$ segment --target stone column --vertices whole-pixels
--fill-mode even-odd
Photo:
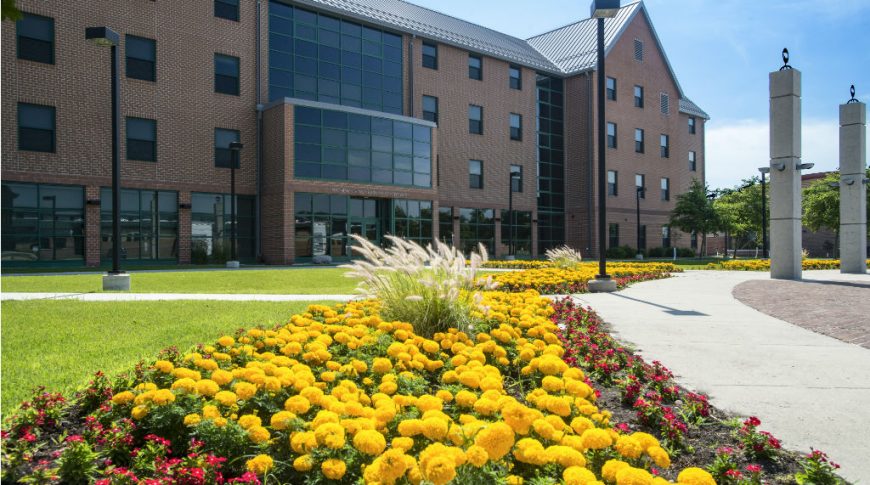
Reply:
[[[769,73],[770,104],[770,243],[771,278],[780,279],[800,280],[802,275],[801,246],[801,180],[799,168],[801,153],[801,72],[791,68]]]
[[[866,196],[867,187],[864,182],[866,161],[866,104],[858,102],[850,102],[839,106],[840,126],[839,137],[840,159],[840,222],[839,235],[840,241],[841,273],[849,273],[866,274],[867,249]]]

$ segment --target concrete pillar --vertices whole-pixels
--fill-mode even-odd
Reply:
[[[770,155],[771,161],[770,176],[770,242],[771,278],[778,279],[800,280],[802,275],[801,246],[801,182],[800,171],[796,166],[800,164],[801,150],[801,72],[795,69],[786,69],[769,73],[770,104]]]
[[[867,249],[866,196],[867,186],[864,182],[866,162],[866,104],[858,102],[839,105],[840,125],[839,137],[840,159],[840,226],[839,231],[841,263],[841,273],[849,273],[866,274]]]

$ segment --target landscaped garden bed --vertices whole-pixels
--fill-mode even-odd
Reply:
[[[583,293],[588,291],[588,282],[594,279],[599,269],[597,263],[580,263],[567,268],[544,267],[519,271],[502,273],[493,276],[494,280],[501,284],[503,288],[509,291],[523,291],[527,289],[533,289],[545,294],[566,294]],[[670,263],[607,263],[607,272],[616,280],[618,288],[622,288],[632,283],[669,277],[673,272],[682,272],[680,268]]]
[[[712,263],[707,264],[707,269],[714,270],[749,271],[770,271],[770,259],[756,259],[754,260],[735,260]],[[802,270],[815,270],[836,269],[840,268],[840,259],[802,259]],[[866,260],[867,266],[870,267],[870,260]]]

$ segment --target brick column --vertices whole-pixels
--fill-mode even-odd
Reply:
[[[179,192],[179,197],[178,202],[179,206],[178,211],[178,264],[191,264],[191,253],[192,239],[191,235],[192,227],[192,211],[190,207],[191,201],[191,193],[188,191]]]
[[[500,209],[493,209],[493,211],[499,214],[499,217],[496,217],[494,223],[494,252],[493,257],[497,258],[507,253],[507,248],[502,248],[501,231],[501,225],[502,223],[500,213]]]
[[[85,226],[84,230],[85,244],[85,265],[91,267],[99,266],[100,262],[100,248],[101,244],[100,225],[100,204],[85,204]],[[96,201],[100,199],[100,186],[85,186],[85,197],[86,201]]]

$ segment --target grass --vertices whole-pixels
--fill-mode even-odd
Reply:
[[[184,350],[197,343],[212,342],[222,335],[243,327],[262,325],[269,327],[287,321],[292,314],[302,311],[312,302],[231,302],[209,301],[103,302],[37,300],[33,301],[6,301],[2,303],[2,408],[4,416],[23,400],[29,398],[33,387],[44,384],[49,390],[67,393],[86,384],[95,371],[101,370],[112,376],[129,369],[141,359],[154,358],[161,349],[171,346]]]
[[[137,293],[210,293],[255,294],[353,294],[358,280],[344,277],[345,269],[337,268],[305,268],[294,269],[232,270],[159,272],[133,273],[131,279],[131,291]],[[2,292],[54,292],[89,293],[102,291],[102,274],[85,274],[79,275],[2,276]]]

